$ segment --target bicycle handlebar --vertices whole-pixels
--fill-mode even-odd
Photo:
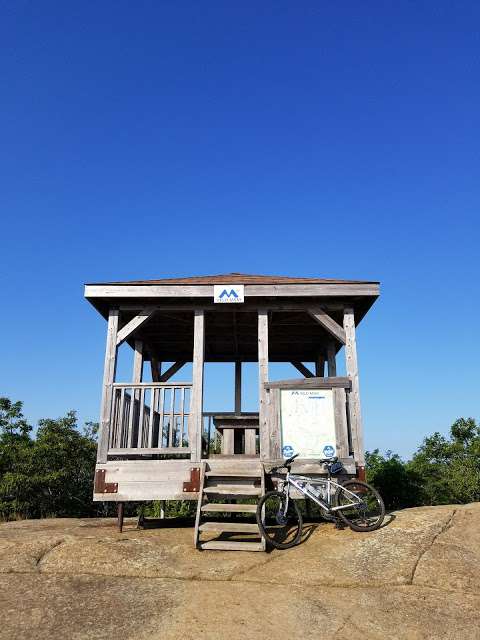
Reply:
[[[270,473],[278,471],[280,469],[285,468],[289,468],[291,465],[294,459],[300,455],[298,453],[284,461],[283,464],[279,465],[280,466],[273,467],[270,469]]]
[[[297,458],[300,454],[298,453],[284,461],[283,464],[277,466],[270,469],[269,473],[272,473],[284,468],[289,469],[291,465],[295,458]],[[318,464],[323,464],[332,465],[338,462],[338,457],[334,456],[336,457],[326,458],[318,460]]]

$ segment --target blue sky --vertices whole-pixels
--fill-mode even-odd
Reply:
[[[169,2],[35,3],[19,1],[0,8],[2,98],[0,102],[1,336],[0,394],[23,400],[28,419],[57,416],[74,407],[84,421],[98,416],[103,359],[105,323],[83,299],[83,282],[230,272],[243,272],[381,280],[383,294],[357,331],[366,444],[410,455],[425,435],[437,430],[444,432],[457,416],[479,416],[478,367],[480,352],[478,336],[479,221],[480,5],[474,2],[323,3],[313,2]],[[220,365],[207,371],[206,409],[229,409],[234,394]],[[255,383],[246,388],[246,408],[255,408]]]

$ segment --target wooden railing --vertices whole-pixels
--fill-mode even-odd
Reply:
[[[108,455],[177,454],[189,454],[188,420],[190,413],[190,399],[192,383],[114,383],[113,388]]]

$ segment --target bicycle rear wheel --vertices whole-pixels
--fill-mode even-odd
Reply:
[[[276,491],[270,491],[265,494],[258,503],[256,515],[257,521],[261,534],[269,545],[279,549],[287,549],[294,546],[300,542],[302,531],[303,521],[301,513],[298,506],[294,500],[289,499],[287,512],[285,510],[286,494]],[[262,513],[264,509],[264,516]]]
[[[349,480],[342,485],[337,491],[335,498],[336,506],[342,506],[346,507],[336,512],[343,522],[349,526],[352,530],[359,532],[366,532],[375,530],[379,528],[384,520],[385,510],[384,504],[380,495],[375,488],[364,482],[357,480]],[[361,500],[358,502],[352,502],[353,498],[342,489],[344,488],[354,494]]]

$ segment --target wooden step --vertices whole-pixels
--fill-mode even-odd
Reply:
[[[258,488],[250,485],[233,485],[221,484],[223,485],[219,485],[204,487],[203,494],[211,495],[234,496],[232,497],[241,496],[261,496],[261,489],[259,486]]]
[[[231,533],[240,532],[244,532],[255,533],[259,534],[259,529],[256,523],[228,522],[203,522],[199,527],[199,531],[204,532],[233,532]]]
[[[223,512],[238,513],[242,512],[247,513],[256,513],[257,505],[243,504],[209,503],[202,506],[201,509],[202,512]]]
[[[205,476],[210,477],[223,477],[256,478],[261,478],[261,472],[253,469],[246,469],[244,470],[213,470],[205,472]]]
[[[199,543],[199,548],[203,550],[213,550],[246,551],[264,551],[264,546],[262,542],[249,542],[227,541],[207,541]]]

